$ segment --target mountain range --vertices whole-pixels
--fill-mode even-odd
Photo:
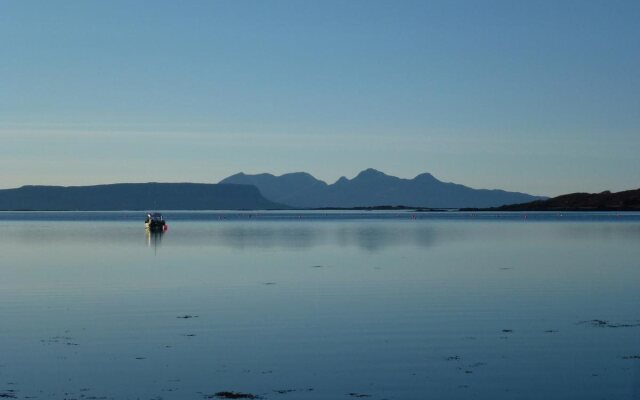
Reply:
[[[436,208],[487,207],[495,207],[508,204],[523,203],[546,198],[523,193],[500,190],[474,189],[463,185],[440,181],[428,173],[421,174],[412,179],[397,178],[371,168],[363,171],[352,179],[342,177],[331,185],[304,172],[290,173],[278,176],[267,173],[252,175],[240,173],[228,177],[219,182],[223,184],[231,184],[254,185],[268,200],[298,208],[333,208],[370,207],[388,205],[399,205]]]
[[[411,179],[404,179],[388,175],[373,169],[366,169],[352,179],[342,178],[330,185],[304,172],[286,174],[279,176],[268,174],[249,175],[241,173],[229,177],[216,184],[192,183],[127,183],[85,186],[25,186],[18,188],[0,190],[0,210],[76,210],[80,211],[99,210],[192,210],[318,208],[344,208],[390,206],[401,206],[432,208],[485,208],[540,200],[544,198],[521,193],[498,190],[474,189],[459,184],[442,182],[426,172]]]
[[[18,188],[0,190],[0,210],[74,210],[79,211],[108,210],[206,210],[227,209],[231,210],[244,209],[279,209],[287,207],[264,198],[255,186],[222,184],[168,183],[124,183],[90,186],[63,187],[59,186],[25,186]]]

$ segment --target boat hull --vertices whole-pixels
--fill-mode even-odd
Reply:
[[[150,231],[157,232],[164,231],[166,228],[166,224],[164,223],[145,223],[145,229],[149,230]]]

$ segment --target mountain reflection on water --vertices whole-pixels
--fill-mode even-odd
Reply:
[[[227,247],[235,249],[263,248],[304,249],[322,246],[338,245],[342,247],[355,247],[368,251],[374,251],[384,248],[398,246],[412,246],[427,247],[434,246],[443,241],[454,241],[466,234],[463,230],[433,226],[405,221],[401,223],[380,222],[369,224],[343,222],[335,224],[316,224],[312,222],[284,223],[273,222],[252,224],[244,222],[234,223],[174,223],[170,232],[150,232],[136,224],[117,224],[101,223],[97,226],[83,222],[73,223],[73,230],[67,223],[57,227],[26,224],[17,228],[19,233],[6,239],[26,244],[41,245],[67,243],[77,245],[83,243],[99,243],[105,246],[124,245],[139,242],[140,235],[144,235],[146,246],[202,246]]]
[[[548,233],[564,240],[581,237],[599,238],[603,240],[640,237],[640,224],[616,224],[621,221],[640,222],[640,215],[633,213],[621,215],[614,213],[541,213],[531,216],[524,213],[485,214],[453,213],[374,213],[368,212],[352,213],[279,213],[183,212],[165,213],[172,226],[171,233],[145,231],[140,220],[140,212],[59,212],[13,213],[1,212],[0,226],[20,221],[12,236],[5,239],[27,243],[100,243],[104,246],[134,244],[144,231],[146,246],[213,246],[237,249],[262,248],[305,249],[322,246],[354,247],[365,251],[374,252],[385,248],[405,246],[416,247],[433,247],[443,243],[453,243],[475,235],[480,240],[493,226],[542,222],[559,222],[548,226]],[[498,229],[491,236],[505,235],[504,239],[509,241],[509,232]],[[464,226],[463,222],[474,222]]]

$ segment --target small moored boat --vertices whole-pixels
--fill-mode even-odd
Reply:
[[[168,226],[165,222],[164,218],[163,218],[162,214],[158,213],[147,213],[145,221],[145,228],[151,231],[158,232],[167,230]]]

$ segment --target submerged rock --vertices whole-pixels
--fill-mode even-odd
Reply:
[[[593,320],[581,321],[577,324],[586,324],[596,327],[621,328],[640,327],[640,320],[632,323],[612,323],[606,320],[592,319]]]
[[[262,398],[253,394],[247,393],[227,391],[216,392],[214,395],[208,395],[204,398],[211,399],[215,398],[228,399],[258,399]]]
[[[280,394],[284,394],[291,393],[297,391],[294,389],[282,389],[278,390],[272,390],[276,393]]]

